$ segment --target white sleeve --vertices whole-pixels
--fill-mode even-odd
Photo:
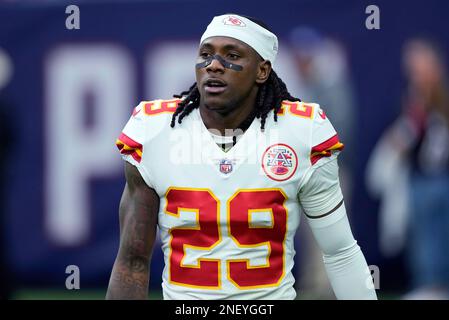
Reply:
[[[310,148],[310,165],[300,183],[299,188],[300,189],[306,185],[311,177],[317,169],[336,158],[344,148],[344,144],[340,140],[336,131],[329,119],[325,114],[324,110],[317,104],[315,104],[313,121],[311,125]]]
[[[338,168],[337,155],[332,155],[329,161],[317,167],[308,181],[299,191],[298,196],[302,207],[306,216],[310,218],[313,217],[319,217],[323,214],[328,213],[340,203],[343,201],[343,197],[340,186],[338,175]]]
[[[347,216],[338,178],[338,165],[335,158],[316,169],[307,184],[300,190],[299,199],[304,210],[309,224],[316,240],[323,253],[324,262],[326,271],[335,294],[338,299],[377,299],[370,272],[365,258],[352,233]]]
[[[133,113],[125,126],[116,141],[116,145],[123,159],[136,167],[144,180],[149,187],[155,189],[151,182],[152,180],[151,175],[147,169],[143,164],[142,160],[148,152],[145,151],[148,144],[148,117],[144,115],[143,107],[146,102],[141,102],[138,106],[134,108]]]

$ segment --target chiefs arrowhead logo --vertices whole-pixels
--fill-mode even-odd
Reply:
[[[223,22],[225,25],[229,25],[236,26],[245,27],[246,25],[242,20],[234,16],[227,16],[223,21]]]

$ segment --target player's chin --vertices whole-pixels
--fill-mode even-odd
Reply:
[[[215,111],[225,111],[228,107],[229,103],[229,99],[224,96],[226,95],[220,94],[206,94],[204,97],[204,103],[207,109]]]

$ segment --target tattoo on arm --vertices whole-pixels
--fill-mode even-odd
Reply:
[[[159,207],[159,199],[155,191],[146,185],[137,169],[128,163],[126,163],[125,171],[127,182],[120,204],[120,248],[115,262],[113,268],[106,298],[109,299],[146,299],[148,294],[149,270],[149,266],[153,247],[156,235],[157,216]]]

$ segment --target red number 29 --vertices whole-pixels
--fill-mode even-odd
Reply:
[[[247,289],[277,285],[284,276],[284,242],[286,233],[287,211],[284,205],[286,198],[285,194],[279,189],[252,189],[250,190],[238,190],[227,202],[227,226],[229,234],[237,246],[245,250],[262,246],[269,247],[265,265],[250,266],[249,259],[231,259],[226,261],[226,269],[227,278],[235,285],[241,289]],[[170,229],[169,281],[178,285],[189,286],[207,289],[216,289],[221,287],[220,259],[201,258],[193,265],[189,265],[183,262],[187,248],[209,251],[221,243],[219,216],[220,202],[210,190],[204,189],[170,188],[166,195],[167,204],[165,212],[179,218],[179,211],[190,211],[195,213],[197,223],[195,227],[178,227]],[[252,226],[251,221],[251,214],[258,211],[271,212],[271,226]]]

